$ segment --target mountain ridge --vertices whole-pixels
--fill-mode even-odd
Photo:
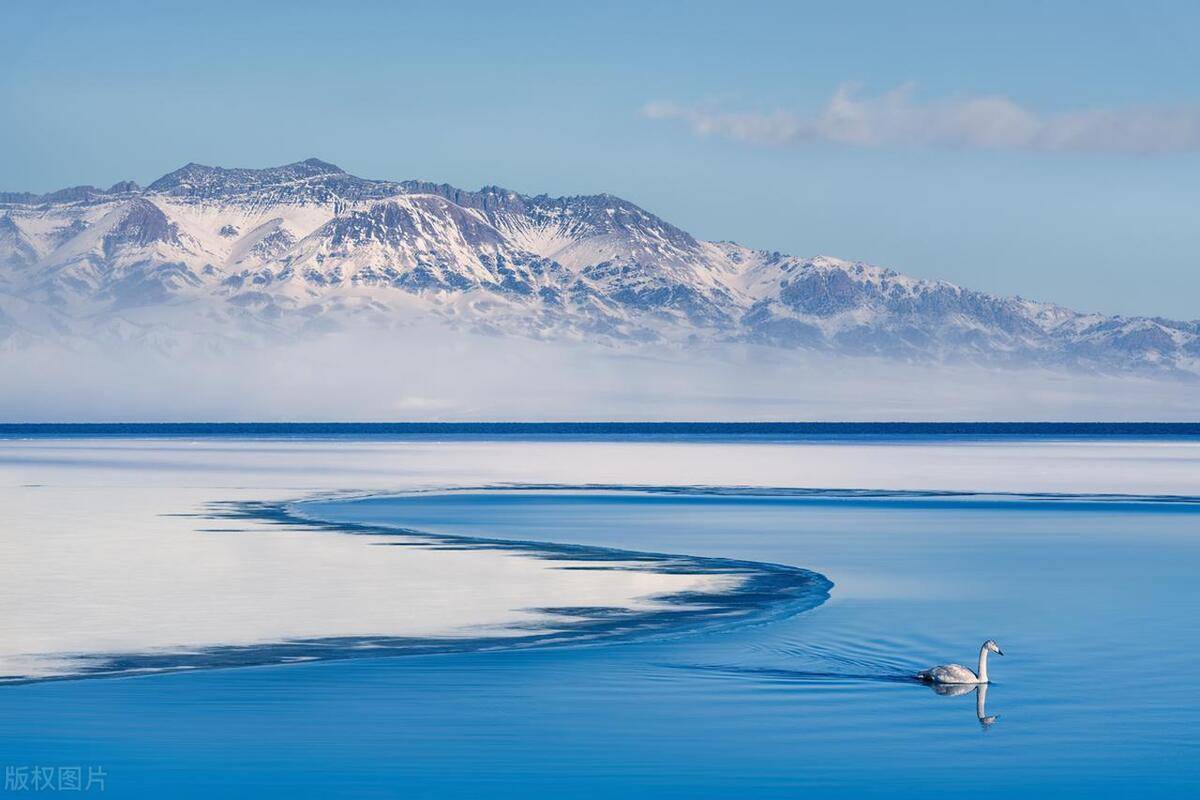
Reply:
[[[600,342],[617,348],[651,342],[677,347],[739,343],[926,362],[967,362],[1006,367],[1047,367],[1188,377],[1200,375],[1200,322],[1080,313],[1055,304],[987,294],[946,282],[917,279],[885,268],[823,256],[803,258],[724,242],[706,242],[625,199],[609,195],[525,195],[492,185],[471,192],[444,183],[363,179],[317,158],[261,169],[184,165],[143,187],[126,180],[105,191],[85,185],[43,194],[0,192],[0,348],[53,338],[68,342],[111,337],[168,349],[184,341],[311,335],[363,324],[392,328],[430,319],[455,328],[493,335]],[[31,308],[41,308],[54,325],[30,324]]]

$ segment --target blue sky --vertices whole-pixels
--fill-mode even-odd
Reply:
[[[43,191],[79,183],[146,182],[189,161],[230,166],[268,166],[317,155],[363,177],[441,179],[468,188],[494,183],[528,193],[574,194],[606,191],[628,198],[699,236],[803,255],[820,253],[870,261],[912,274],[1104,312],[1200,318],[1200,6],[1193,3],[786,3],[383,3],[199,3],[147,5],[112,2],[6,3],[0,33],[1,189]]]

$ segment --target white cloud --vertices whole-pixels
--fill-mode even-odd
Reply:
[[[682,121],[699,135],[713,135],[753,144],[777,147],[824,141],[853,147],[942,146],[968,149],[1124,153],[1167,153],[1200,151],[1200,106],[1150,108],[1097,109],[1041,116],[1004,96],[988,95],[927,102],[915,97],[915,86],[908,83],[877,96],[866,96],[853,85],[843,84],[817,113],[735,111],[713,104],[685,105],[669,102],[648,102],[641,113],[649,119]]]

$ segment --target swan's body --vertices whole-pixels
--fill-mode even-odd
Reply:
[[[978,664],[978,673],[959,664],[939,665],[919,672],[916,677],[920,680],[936,684],[965,685],[977,685],[990,683],[987,668],[987,660],[989,652],[994,652],[1000,655],[1004,655],[1002,651],[994,640],[989,639],[981,646]]]
[[[981,679],[977,673],[966,667],[958,664],[940,665],[917,673],[919,679],[938,684],[967,685],[984,684],[990,682],[985,679]]]

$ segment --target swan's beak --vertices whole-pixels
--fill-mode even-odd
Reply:
[[[996,652],[998,655],[1003,656],[1004,654],[1003,650],[998,647],[997,646]]]

